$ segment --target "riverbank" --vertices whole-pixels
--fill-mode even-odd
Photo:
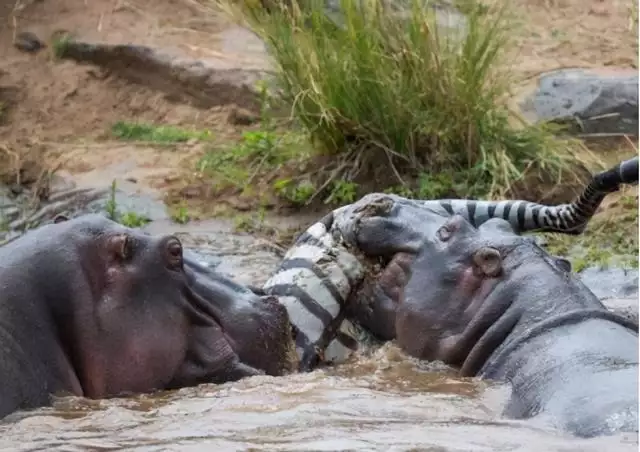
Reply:
[[[49,193],[62,190],[54,184],[71,180],[77,187],[109,189],[113,181],[124,192],[150,196],[167,204],[170,218],[177,224],[223,217],[238,231],[259,236],[284,249],[299,230],[334,206],[321,203],[295,208],[264,188],[266,184],[285,177],[287,173],[273,174],[268,182],[259,171],[226,176],[253,178],[255,183],[242,190],[232,186],[224,190],[225,177],[212,177],[206,167],[222,168],[228,152],[242,153],[261,152],[290,138],[296,153],[304,152],[295,135],[287,137],[264,128],[260,90],[255,83],[271,70],[262,43],[249,32],[237,26],[221,13],[212,14],[209,4],[186,1],[171,3],[142,1],[90,6],[79,0],[51,0],[4,8],[8,26],[0,30],[0,89],[0,155],[6,204],[20,205],[20,209],[39,200],[46,204]],[[570,1],[551,6],[520,0],[512,6],[530,19],[517,35],[522,64],[516,65],[519,83],[514,89],[514,102],[522,98],[538,75],[559,67],[593,67],[596,60],[625,70],[637,67],[637,47],[625,4],[603,11],[596,2],[585,3]],[[624,267],[637,263],[637,189],[631,189],[609,196],[583,236],[575,238],[547,236],[551,249],[558,254],[571,254],[577,271],[591,264],[609,264],[609,254],[624,255]],[[621,139],[588,144],[598,159],[587,159],[590,153],[585,149],[581,161],[602,162],[589,168],[593,171],[635,154],[634,143]],[[522,193],[529,199],[552,203],[571,200],[578,187],[559,181],[547,181],[531,193]],[[72,36],[75,41],[108,45],[135,43],[123,49],[79,46],[73,60],[59,58],[64,36]],[[47,46],[38,51],[23,51],[12,45],[20,33],[32,32]],[[151,61],[143,46],[161,53],[165,65],[152,70],[143,64],[130,64],[124,73],[117,61]],[[137,226],[154,213],[140,205],[132,211],[122,206],[124,219]],[[16,220],[15,208],[6,219],[6,224]],[[162,72],[161,67],[176,69],[180,78],[171,71]],[[354,196],[345,189],[344,203]]]

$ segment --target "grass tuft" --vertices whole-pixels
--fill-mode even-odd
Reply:
[[[616,200],[609,204],[610,213],[593,218],[584,233],[579,236],[570,236],[559,234],[544,234],[549,252],[556,255],[567,257],[571,260],[574,271],[579,272],[590,266],[605,268],[611,266],[625,268],[638,268],[638,256],[639,252],[638,243],[638,200],[637,191],[634,195],[632,188],[624,188],[621,193],[614,195]]]
[[[146,216],[133,211],[129,211],[121,212],[116,200],[117,186],[116,180],[113,180],[110,188],[109,197],[105,205],[105,210],[109,219],[130,228],[140,228],[152,221]]]
[[[172,126],[164,125],[157,125],[142,123],[134,123],[119,121],[112,126],[112,132],[114,136],[120,139],[131,141],[140,141],[166,144],[186,142],[193,139],[198,140],[207,140],[211,139],[211,133],[208,131],[201,131],[187,130]]]
[[[54,59],[62,59],[66,56],[69,45],[73,42],[73,38],[71,34],[65,32],[56,33],[52,38],[51,46]]]
[[[489,8],[472,1],[463,1],[467,27],[459,29],[443,28],[428,1],[413,0],[407,14],[401,15],[385,8],[375,0],[340,0],[342,20],[337,21],[325,13],[324,0],[306,0],[302,8],[298,2],[269,2],[269,9],[260,1],[218,0],[220,6],[265,41],[276,65],[275,83],[278,105],[288,107],[295,121],[310,138],[318,163],[312,172],[299,173],[288,185],[302,183],[307,204],[321,193],[328,200],[349,197],[355,189],[384,190],[415,194],[416,187],[425,194],[480,198],[505,196],[515,182],[541,172],[547,179],[558,180],[572,171],[574,159],[566,143],[554,138],[549,130],[525,124],[509,112],[506,104],[512,79],[505,57],[510,49],[510,30],[505,3]],[[306,195],[312,186],[314,195]],[[287,184],[280,184],[285,194]]]

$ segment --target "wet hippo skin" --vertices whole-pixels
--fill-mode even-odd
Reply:
[[[278,376],[294,371],[297,366],[297,358],[294,342],[295,336],[285,307],[281,305],[277,297],[267,295],[259,288],[241,285],[210,268],[200,264],[188,255],[185,259],[185,271],[190,277],[190,288],[193,292],[209,302],[215,312],[232,348],[242,362],[260,370],[269,375]]]
[[[398,345],[410,355],[427,360],[440,360],[459,369],[461,376],[475,376],[508,382],[512,391],[504,411],[505,416],[518,419],[537,417],[577,436],[589,437],[620,432],[638,432],[638,325],[607,310],[592,292],[572,273],[568,261],[552,256],[536,245],[532,239],[515,234],[506,221],[493,218],[476,229],[460,216],[429,221],[428,214],[407,204],[399,205],[390,201],[392,206],[366,210],[351,226],[351,241],[365,245],[371,255],[384,255],[391,260],[395,253],[408,253],[416,256],[405,277],[409,282],[395,290],[397,307],[395,322]]]
[[[93,398],[99,398],[195,385],[205,382],[223,382],[264,373],[241,360],[238,354],[247,355],[242,347],[237,347],[238,337],[230,337],[239,330],[224,330],[229,318],[219,317],[234,296],[222,291],[205,291],[198,285],[196,271],[185,268],[180,241],[172,236],[153,237],[122,226],[99,215],[87,215],[71,220],[60,218],[53,224],[39,228],[0,249],[0,397],[0,418],[17,409],[26,409],[49,404],[51,393],[66,393]],[[258,339],[288,327],[285,310],[271,307],[277,313],[267,318],[268,323],[251,325],[263,329],[260,336],[250,329],[242,331],[242,340]]]

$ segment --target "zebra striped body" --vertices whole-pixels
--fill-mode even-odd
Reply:
[[[364,279],[365,268],[358,258],[348,251],[338,229],[332,227],[334,219],[351,206],[344,206],[336,210],[308,228],[288,251],[276,272],[263,286],[263,293],[278,297],[289,313],[290,320],[297,331],[296,345],[302,371],[311,370],[319,360],[337,362],[342,361],[358,348],[358,320],[345,318],[346,307]],[[527,201],[509,200],[504,201],[444,200],[409,200],[402,198],[404,202],[415,203],[436,214],[438,220],[456,214],[462,215],[476,227],[492,218],[501,218],[508,221],[517,232],[541,230],[572,234],[580,234],[606,195],[619,189],[620,183],[638,183],[638,157],[622,163],[607,171],[595,175],[579,197],[572,203],[555,206],[547,206]],[[369,194],[357,203],[379,196],[401,198],[394,195]]]
[[[300,370],[310,370],[320,361],[341,361],[347,358],[357,347],[355,328],[349,321],[345,320],[344,307],[353,291],[363,281],[365,269],[355,256],[344,247],[339,236],[331,234],[330,229],[334,216],[330,214],[306,230],[284,256],[283,261],[275,273],[263,286],[264,293],[278,297],[279,301],[286,307],[291,321],[296,330],[296,347],[300,361]]]

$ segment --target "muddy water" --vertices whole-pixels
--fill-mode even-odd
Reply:
[[[367,451],[564,451],[637,451],[638,434],[582,440],[565,436],[539,423],[501,420],[500,413],[508,392],[505,387],[479,381],[458,379],[445,367],[415,361],[405,356],[391,344],[379,349],[370,351],[346,364],[309,373],[276,378],[256,377],[225,385],[204,385],[173,392],[97,401],[66,397],[55,398],[53,407],[15,414],[0,422],[0,450],[15,451],[97,451],[120,450],[156,451],[245,451],[249,450],[324,451],[360,450]],[[136,194],[131,191],[117,195],[119,209],[141,212],[155,220],[145,228],[151,233],[171,232],[180,236],[188,250],[213,267],[241,282],[259,284],[267,279],[280,259],[267,242],[234,233],[231,223],[216,220],[176,226],[169,220],[161,202],[150,193]],[[600,297],[621,300],[637,299],[638,272],[607,275],[620,281],[609,289],[598,283],[603,275],[591,275],[590,281],[601,290]],[[104,210],[104,198],[84,206],[68,207],[67,214]]]
[[[337,451],[352,450],[375,451],[544,451],[607,452],[637,450],[637,434],[586,440],[565,437],[534,423],[501,420],[498,413],[506,395],[505,388],[475,381],[464,381],[452,377],[444,370],[418,364],[404,357],[392,347],[386,347],[370,357],[332,369],[277,378],[255,377],[232,384],[216,386],[208,385],[162,394],[104,401],[90,401],[74,398],[59,398],[53,407],[11,416],[8,423],[0,426],[0,450],[29,451],[51,450],[74,451],[134,450],[139,451],[246,451],[250,450],[287,451]]]

